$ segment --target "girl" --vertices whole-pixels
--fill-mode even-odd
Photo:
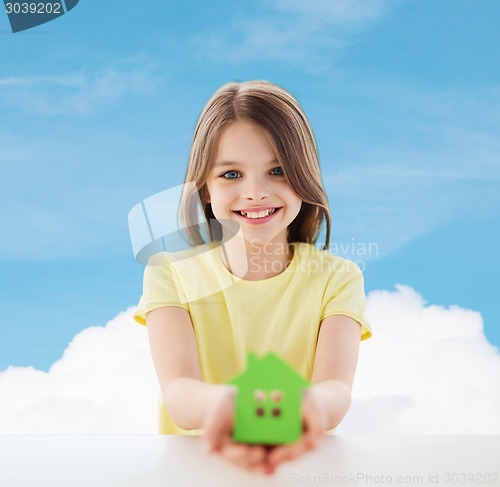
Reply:
[[[216,451],[235,464],[253,471],[272,473],[279,463],[296,457],[315,446],[323,435],[332,433],[349,409],[360,340],[371,337],[371,329],[365,317],[365,300],[362,274],[358,266],[328,252],[330,233],[330,211],[321,176],[315,139],[308,121],[297,101],[284,89],[265,81],[230,82],[217,90],[202,111],[195,130],[181,203],[182,221],[192,247],[182,252],[161,252],[151,257],[145,270],[143,294],[133,319],[147,327],[152,357],[161,388],[159,404],[159,432],[169,434],[202,434],[208,451]],[[247,352],[261,355],[273,351],[311,383],[304,394],[302,406],[303,434],[298,443],[272,448],[234,443],[231,438],[236,389],[226,383],[245,369]],[[209,226],[209,237],[206,242],[199,229],[197,201]],[[315,246],[323,220],[326,225],[326,240],[322,250]]]

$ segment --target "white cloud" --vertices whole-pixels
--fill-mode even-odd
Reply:
[[[398,285],[396,292],[378,291],[371,292],[367,299],[368,314],[374,330],[374,337],[362,343],[353,393],[353,403],[350,411],[337,431],[343,434],[500,434],[500,353],[485,338],[481,313],[453,306],[448,309],[433,305],[426,305],[421,296],[409,287]]]
[[[157,402],[159,395],[159,386],[150,356],[146,329],[132,321],[133,308],[129,308],[102,327],[90,327],[76,335],[59,360],[53,364],[48,373],[29,367],[10,367],[0,373],[0,433],[128,433],[135,434],[157,432]]]
[[[374,291],[368,297],[368,313],[374,329],[374,337],[362,343],[351,410],[337,431],[343,434],[414,434],[500,434],[500,386],[500,354],[484,337],[482,320],[479,313],[457,307],[445,308],[425,304],[421,296],[409,287],[397,286],[396,292]],[[130,308],[102,327],[91,327],[76,335],[62,356],[47,373],[28,367],[11,367],[0,373],[0,433],[155,433],[157,429],[157,404],[159,388],[150,356],[146,329],[131,320],[134,308]]]

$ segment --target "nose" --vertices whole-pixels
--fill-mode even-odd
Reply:
[[[252,178],[248,177],[243,188],[243,193],[242,198],[249,200],[260,201],[269,197],[270,192],[264,180],[259,178]]]

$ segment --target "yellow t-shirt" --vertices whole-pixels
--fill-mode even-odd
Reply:
[[[185,251],[173,253],[161,252],[151,257],[144,271],[143,293],[134,316],[138,323],[146,326],[146,313],[163,306],[179,306],[189,311],[195,335],[203,380],[209,383],[226,383],[245,369],[247,353],[252,352],[260,356],[270,352],[276,353],[308,381],[312,376],[317,339],[321,321],[329,315],[339,314],[351,317],[361,324],[361,341],[371,337],[371,328],[366,318],[363,275],[356,264],[306,243],[294,242],[293,247],[293,258],[285,270],[272,278],[256,281],[241,279],[229,272],[221,261],[219,248],[211,242]],[[173,422],[160,394],[159,401],[159,432],[167,434],[200,435],[202,430],[184,430]]]

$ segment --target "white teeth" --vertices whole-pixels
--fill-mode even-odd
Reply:
[[[240,212],[242,215],[252,219],[257,218],[262,218],[267,216],[275,212],[277,210],[275,209],[268,209],[270,210],[266,210],[258,212],[246,212],[242,211]]]

